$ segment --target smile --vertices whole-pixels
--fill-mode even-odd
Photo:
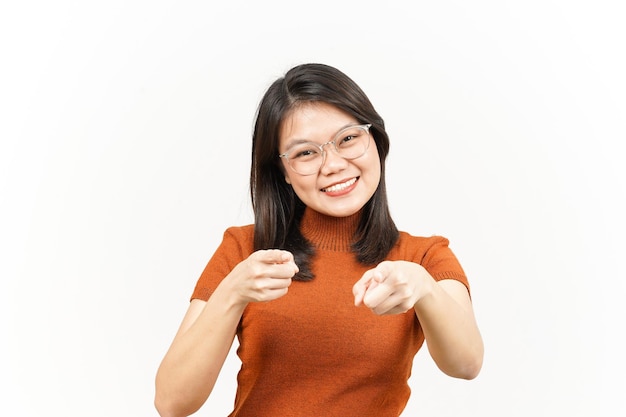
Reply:
[[[336,192],[341,191],[349,187],[354,184],[357,180],[358,178],[356,177],[343,183],[337,184],[334,185],[327,188],[324,188],[320,190],[323,192]]]

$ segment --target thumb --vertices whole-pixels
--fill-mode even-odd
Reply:
[[[353,286],[353,294],[355,298],[354,302],[357,307],[361,305],[368,289],[373,286],[376,286],[377,284],[374,279],[374,270],[367,270],[363,275]]]

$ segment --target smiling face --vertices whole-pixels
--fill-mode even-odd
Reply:
[[[363,156],[350,160],[340,157],[332,145],[325,146],[325,160],[318,173],[304,176],[293,171],[285,159],[281,158],[285,179],[305,205],[320,213],[336,217],[345,217],[358,212],[370,199],[378,187],[381,176],[381,168],[378,151],[374,139],[370,138],[369,148]],[[296,142],[307,141],[322,145],[332,140],[339,131],[346,127],[360,124],[355,118],[328,103],[312,102],[296,107],[281,124],[279,143],[279,153],[284,153]]]

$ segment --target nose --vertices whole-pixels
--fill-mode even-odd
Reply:
[[[331,143],[324,144],[323,160],[320,172],[325,175],[329,175],[333,173],[339,172],[347,167],[348,161],[337,153],[337,151]]]

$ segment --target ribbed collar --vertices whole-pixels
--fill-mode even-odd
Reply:
[[[351,244],[361,216],[361,211],[347,217],[334,217],[325,215],[306,207],[300,226],[303,236],[313,244],[317,249],[336,251],[351,251]]]

